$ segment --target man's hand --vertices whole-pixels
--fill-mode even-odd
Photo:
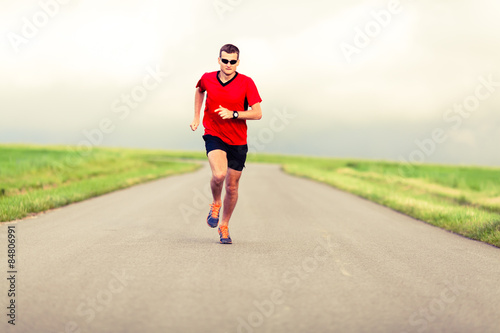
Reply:
[[[217,112],[221,118],[226,120],[227,119],[232,119],[233,117],[233,111],[229,110],[228,109],[223,107],[220,104],[219,108],[214,111],[215,112]]]
[[[195,118],[190,125],[190,129],[191,127],[192,131],[196,131],[197,127],[198,128],[200,121],[198,118]]]

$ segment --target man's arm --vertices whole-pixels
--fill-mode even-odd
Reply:
[[[195,113],[194,118],[190,126],[192,130],[193,131],[194,131],[198,128],[200,121],[200,114],[202,105],[205,98],[205,92],[201,92],[200,88],[196,88],[195,97]]]
[[[222,119],[232,119],[233,117],[233,111],[238,111],[238,119],[247,120],[260,120],[262,117],[262,112],[261,108],[260,103],[257,103],[251,106],[251,110],[244,111],[234,110],[228,110],[228,109],[221,106],[217,109],[216,108],[215,112],[218,112]]]

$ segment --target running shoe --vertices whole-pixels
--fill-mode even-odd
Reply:
[[[218,230],[220,237],[220,243],[223,244],[232,244],[232,241],[229,234],[228,227],[229,226],[220,226],[218,229]]]
[[[213,228],[217,227],[219,220],[219,213],[221,206],[221,204],[217,205],[214,203],[213,202],[210,206],[210,210],[208,215],[207,218],[207,224],[212,228]]]

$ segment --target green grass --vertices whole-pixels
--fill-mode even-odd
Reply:
[[[328,184],[345,191],[350,192],[431,224],[473,239],[478,240],[500,247],[500,168],[421,164],[423,165],[412,165],[393,162],[346,159],[316,158],[269,155],[255,155],[248,159],[257,162],[280,163],[284,171],[293,175],[305,177]]]
[[[83,154],[71,147],[12,145],[0,145],[0,222],[16,220],[38,213],[147,181],[171,175],[192,171],[199,168],[199,164],[180,161],[186,158],[200,157],[204,154],[147,150],[95,148],[88,154]]]
[[[453,232],[500,247],[500,168],[440,165],[406,165],[396,162],[307,157],[283,155],[249,154],[248,161],[280,164],[285,172],[329,184],[342,190],[353,193],[418,219]],[[83,156],[70,147],[25,146],[17,145],[0,145],[0,221],[9,221],[109,192],[143,182],[174,174],[196,170],[200,166],[188,160],[193,159],[207,160],[204,152],[171,152],[156,150],[146,150],[95,148],[87,155]]]

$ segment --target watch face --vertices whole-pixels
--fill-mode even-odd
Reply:
[[[235,111],[233,113],[233,118],[237,118],[239,114],[237,113],[239,112]]]

